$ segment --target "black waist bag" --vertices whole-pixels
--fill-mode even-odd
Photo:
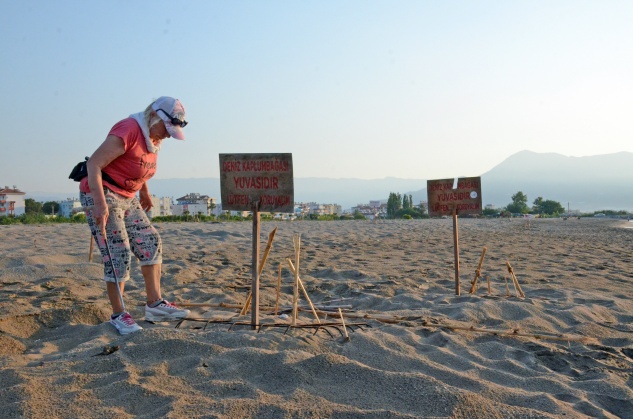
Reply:
[[[77,164],[72,170],[69,176],[69,179],[79,182],[84,178],[88,176],[87,165],[88,157],[85,157],[85,160]],[[124,189],[119,185],[106,173],[102,171],[102,179],[119,188]]]

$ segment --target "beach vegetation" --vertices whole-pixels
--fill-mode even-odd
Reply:
[[[387,219],[400,219],[404,218],[409,219],[413,218],[417,219],[424,218],[428,218],[425,208],[422,206],[414,206],[412,195],[409,195],[391,192],[387,202]]]
[[[357,210],[358,211],[355,211],[353,215],[353,219],[358,220],[364,220],[367,218],[362,213]]]
[[[596,216],[601,217],[599,216],[612,217],[621,217],[628,216],[632,215],[628,212],[623,210],[608,210],[604,210],[596,211],[588,215],[591,216]]]
[[[27,198],[26,200],[25,198],[25,213],[30,214],[37,214],[42,212],[42,208],[43,204],[40,202],[38,202],[31,198]]]
[[[559,202],[551,200],[545,200],[541,197],[539,197],[533,201],[532,213],[537,214],[553,216],[557,216],[565,212],[564,208]]]
[[[486,217],[498,217],[502,214],[501,213],[502,210],[494,208],[484,208],[482,211],[482,215]]]
[[[512,202],[506,206],[506,210],[511,213],[524,214],[529,213],[529,208],[527,204],[529,198],[522,191],[518,191],[518,192],[511,196]]]
[[[399,193],[390,192],[389,197],[387,203],[387,218],[392,218],[390,219],[396,218],[396,212],[402,208],[402,202],[403,202],[401,194]]]
[[[23,224],[49,224],[72,223],[82,223],[86,222],[85,214],[75,215],[69,218],[67,217],[57,215],[55,216],[47,215],[41,212],[39,213],[25,213],[24,214],[17,216],[12,215],[3,217],[0,217],[0,225]]]
[[[58,202],[50,201],[46,201],[42,206],[42,212],[45,214],[52,215],[59,214],[60,210],[60,205]]]

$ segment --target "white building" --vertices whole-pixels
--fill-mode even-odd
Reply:
[[[6,186],[0,190],[0,216],[7,216],[11,215],[18,216],[25,214],[25,199],[24,197],[25,193],[18,190],[16,186],[12,188]]]
[[[323,215],[338,215],[342,214],[342,206],[335,204],[321,204],[314,202],[308,203],[299,203],[295,204],[295,214],[298,216],[310,214]]]
[[[75,198],[68,198],[64,201],[58,202],[60,207],[59,211],[59,215],[64,216],[62,217],[70,218],[74,215],[79,212],[83,212],[83,208],[79,200]]]
[[[198,193],[189,193],[189,194],[175,200],[177,203],[171,207],[172,215],[207,215],[207,216],[211,214],[211,207],[217,208],[216,199],[205,195],[201,195]]]
[[[168,216],[172,215],[172,199],[169,197],[157,197],[152,194],[152,201],[153,205],[152,209],[148,213],[148,217],[152,218],[156,216]]]

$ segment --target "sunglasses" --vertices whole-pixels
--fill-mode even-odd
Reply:
[[[164,112],[166,116],[168,116],[169,117],[172,124],[184,128],[188,123],[187,121],[183,120],[181,120],[172,116],[167,112],[164,110],[160,108],[157,110]]]

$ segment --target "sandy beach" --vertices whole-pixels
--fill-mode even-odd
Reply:
[[[252,223],[158,223],[164,244],[163,296],[173,302],[194,304],[190,321],[154,324],[143,321],[144,288],[137,261],[133,261],[132,280],[126,285],[126,307],[145,330],[121,337],[107,321],[111,311],[105,295],[100,258],[96,251],[90,263],[88,226],[79,224],[0,226],[0,410],[3,418],[300,418],[415,418],[419,417],[486,418],[633,417],[633,224],[622,220],[582,219],[489,220],[459,219],[461,296],[455,295],[452,219],[382,221],[292,222],[264,222],[261,226],[262,254],[269,232],[278,228],[261,279],[260,330],[251,330],[250,314],[238,316],[251,288]],[[290,327],[294,277],[285,259],[295,260],[293,238],[301,237],[299,275],[312,302],[322,311],[344,311],[345,328],[334,314],[319,317],[331,326],[316,328]],[[303,296],[297,325],[314,325],[317,321]],[[475,294],[468,293],[485,246],[486,251]],[[510,263],[525,298],[520,298],[505,263]],[[281,265],[280,316],[274,314]]]

